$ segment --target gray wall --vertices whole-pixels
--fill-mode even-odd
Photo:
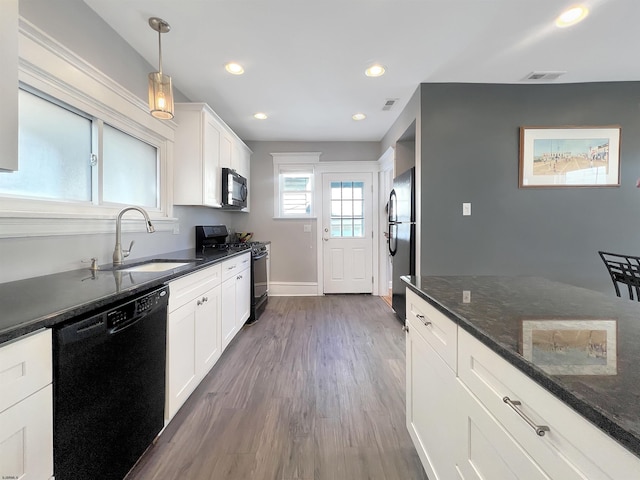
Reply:
[[[637,223],[640,192],[634,185],[640,174],[640,110],[640,82],[582,84],[532,85],[425,84],[421,85],[422,137],[422,222],[421,226],[422,274],[493,274],[538,275],[610,293],[613,288],[597,251],[603,250],[640,255],[640,228]],[[604,188],[518,189],[519,126],[591,126],[619,124],[622,128],[621,155],[621,187]],[[472,217],[461,216],[463,202],[472,202]]]
[[[235,224],[237,230],[253,231],[255,239],[271,240],[271,280],[275,282],[317,282],[317,221],[313,219],[274,219],[273,203],[274,195],[273,158],[270,153],[295,152],[321,152],[320,161],[376,161],[379,157],[379,142],[246,142],[253,151],[251,159],[251,213],[237,217]],[[304,224],[311,225],[311,233],[305,233]]]

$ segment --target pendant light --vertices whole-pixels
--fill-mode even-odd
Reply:
[[[158,32],[159,56],[159,68],[157,72],[153,72],[148,75],[149,87],[149,106],[151,115],[156,118],[166,120],[174,118],[174,104],[171,77],[162,73],[162,58],[161,35],[170,31],[170,25],[162,19],[155,17],[151,17],[148,22],[151,28]]]

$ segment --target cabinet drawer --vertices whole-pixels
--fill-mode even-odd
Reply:
[[[457,325],[443,314],[430,305],[411,290],[407,288],[406,297],[406,314],[410,327],[415,329],[434,349],[438,354],[448,365],[455,373],[456,367],[457,355],[456,351],[457,343]]]
[[[237,256],[223,262],[222,263],[222,280],[223,282],[234,276],[240,272],[250,267],[251,255],[248,251],[247,253]]]
[[[222,269],[221,264],[218,264],[169,282],[170,293],[169,302],[169,312],[173,311],[213,287],[221,283],[221,273]]]
[[[52,382],[52,341],[51,330],[47,329],[21,338],[0,347],[0,401],[0,412],[3,411]]]
[[[640,472],[640,459],[602,431],[465,331],[458,329],[458,376],[470,391],[538,464],[544,467],[545,471],[551,478],[574,479],[628,479],[630,472]],[[540,437],[513,408],[517,408],[536,425],[547,426],[550,430]],[[503,401],[504,396],[522,404],[512,407]]]

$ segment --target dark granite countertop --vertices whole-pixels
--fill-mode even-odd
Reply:
[[[640,303],[541,278],[527,277],[463,276],[425,276],[420,278],[402,277],[410,288],[487,346],[640,457]],[[570,361],[560,360],[570,353],[561,337],[563,331],[572,332],[575,340],[576,330],[600,330],[591,338],[601,337],[591,343],[602,344],[606,332],[608,349],[606,358],[594,350]],[[556,332],[555,349],[563,351],[559,356],[543,344],[548,338],[548,328]],[[536,343],[541,346],[531,355],[532,330],[536,330]],[[470,291],[470,303],[463,303],[463,291]]]
[[[0,284],[0,344],[45,327],[49,327],[135,294],[163,284],[170,280],[191,273],[247,251],[207,251],[203,253],[196,253],[194,249],[167,253],[129,261],[122,268],[129,267],[149,260],[158,259],[190,260],[189,265],[162,272],[123,272],[116,270],[100,270],[93,272],[87,268],[10,282]]]

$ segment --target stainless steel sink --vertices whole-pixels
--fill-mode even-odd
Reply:
[[[178,268],[195,263],[196,262],[179,262],[157,261],[150,261],[152,262],[144,263],[139,265],[128,267],[119,268],[118,271],[125,272],[162,272]]]

